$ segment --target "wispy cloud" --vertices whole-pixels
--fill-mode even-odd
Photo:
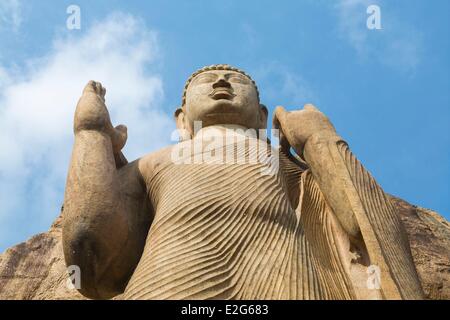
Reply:
[[[250,52],[256,48],[260,43],[259,39],[258,34],[255,29],[250,23],[246,22],[245,22],[241,24],[241,29],[243,33],[245,41],[245,45],[244,48]]]
[[[276,61],[270,61],[272,62],[265,63],[258,69],[252,72],[257,80],[262,96],[263,103],[274,104],[272,103],[283,104],[286,106],[294,106],[301,109],[305,103],[318,103],[318,97],[306,79],[300,74],[293,71],[286,66]],[[284,101],[280,101],[280,97],[284,97]]]
[[[338,24],[340,36],[349,42],[350,45],[357,51],[359,55],[367,55],[368,53],[367,39],[369,34],[369,31],[366,26],[366,8],[371,4],[371,0],[340,0],[335,3],[335,8],[338,14]]]
[[[423,43],[422,42],[422,33],[414,27],[411,22],[405,21],[405,15],[395,12],[390,3],[379,0],[340,0],[335,3],[333,8],[337,14],[338,22],[338,30],[339,36],[350,44],[356,51],[359,58],[365,61],[377,61],[392,68],[405,72],[413,72],[420,63]],[[381,30],[372,30],[368,29],[366,24],[368,16],[366,11],[369,6],[375,4],[381,8]]]
[[[101,81],[107,89],[106,100],[113,122],[126,124],[129,129],[129,137],[125,151],[127,157],[133,159],[167,143],[170,137],[162,134],[172,125],[172,119],[158,108],[164,93],[160,76],[147,70],[159,60],[157,34],[149,29],[140,21],[132,16],[123,14],[114,14],[95,25],[80,36],[70,36],[57,39],[48,55],[24,63],[25,67],[16,72],[0,67],[0,250],[27,236],[47,228],[57,214],[62,203],[62,197],[73,139],[72,124],[75,106],[85,84],[91,79]]]
[[[17,31],[20,26],[22,21],[22,3],[18,0],[2,0],[0,3],[0,29],[7,27]]]

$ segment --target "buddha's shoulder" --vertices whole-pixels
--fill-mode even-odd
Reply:
[[[149,173],[154,171],[161,167],[172,163],[171,158],[172,149],[174,148],[174,145],[170,145],[155,151],[147,154],[139,159],[139,170],[143,173]]]
[[[138,166],[139,170],[143,176],[148,178],[165,168],[170,168],[175,164],[179,163],[179,149],[183,147],[184,143],[177,143],[179,144],[170,145],[148,154],[138,159]],[[279,153],[279,165],[285,175],[291,176],[295,176],[294,179],[299,178],[300,175],[307,167],[291,156],[289,157],[282,153]]]

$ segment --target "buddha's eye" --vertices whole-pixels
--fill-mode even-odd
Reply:
[[[208,83],[213,82],[216,80],[217,76],[213,74],[207,73],[199,75],[195,81],[196,84]]]
[[[239,75],[231,75],[228,79],[229,82],[236,83],[248,84],[248,80],[244,77]]]

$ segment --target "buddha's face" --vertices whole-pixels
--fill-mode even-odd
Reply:
[[[238,72],[226,70],[213,70],[203,72],[197,75],[190,83],[186,92],[186,103],[183,111],[187,130],[193,128],[194,121],[202,121],[202,127],[219,124],[229,124],[240,125],[249,128],[265,128],[267,117],[267,111],[265,107],[259,104],[256,88],[250,79],[244,75]]]

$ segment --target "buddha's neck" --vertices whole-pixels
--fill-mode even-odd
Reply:
[[[240,136],[245,137],[247,132],[248,128],[240,125],[228,124],[220,124],[216,125],[209,126],[202,128],[195,133],[194,139],[203,139],[213,137],[223,137]]]

